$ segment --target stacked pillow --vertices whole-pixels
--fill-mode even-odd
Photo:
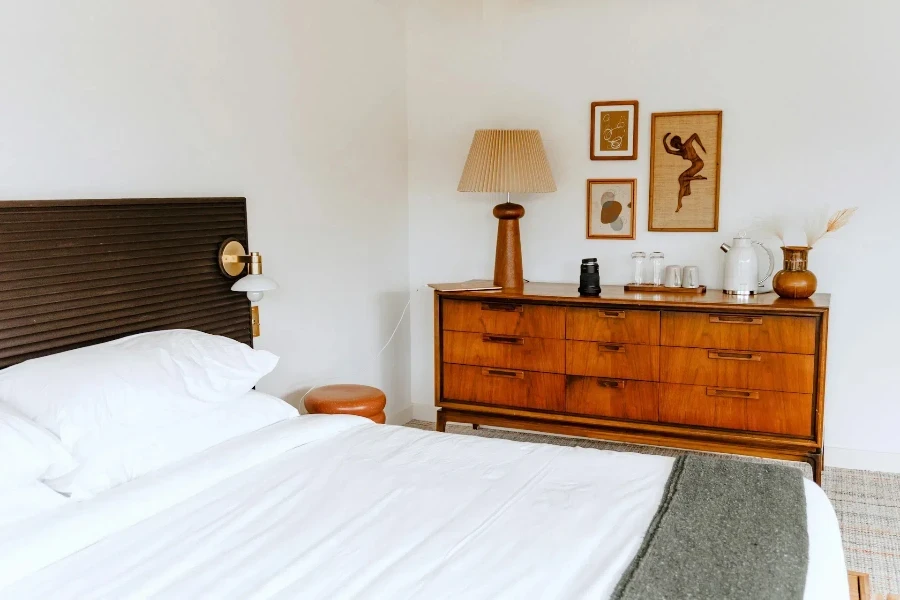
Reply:
[[[170,330],[143,334],[23,362],[0,372],[0,402],[27,417],[58,445],[57,450],[69,455],[70,463],[55,462],[38,475],[34,464],[27,473],[42,479],[59,491],[80,500],[234,437],[296,415],[298,411],[280,400],[260,394],[247,395],[259,380],[275,368],[279,358],[268,352],[254,349],[231,339],[190,330]],[[30,461],[40,462],[41,452],[33,452]]]
[[[0,487],[5,489],[44,478],[50,478],[64,474],[74,468],[74,462],[71,456],[54,436],[32,422],[20,412],[11,407],[0,404],[0,458]]]
[[[8,406],[0,404],[0,526],[56,506],[64,502],[63,498],[39,482],[43,478],[50,478],[62,475],[72,470],[75,466],[73,458],[53,435],[39,427],[18,411]]]

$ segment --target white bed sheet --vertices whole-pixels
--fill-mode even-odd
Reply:
[[[41,519],[45,513],[50,512],[61,507],[71,501],[39,481],[35,480],[15,487],[4,488],[0,486],[0,537],[4,528],[18,522],[28,519]]]
[[[39,523],[5,531],[0,543],[0,596],[19,598],[142,598],[151,596],[206,598],[607,598],[634,554],[657,507],[671,467],[671,458],[448,435],[374,424],[361,418],[317,415],[293,419],[233,440],[182,463],[118,487],[87,502],[64,506]],[[836,519],[822,491],[812,483],[806,487],[811,548],[806,597],[811,600],[846,599],[849,593]]]

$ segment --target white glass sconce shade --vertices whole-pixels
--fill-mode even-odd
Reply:
[[[264,292],[274,290],[278,288],[277,282],[263,275],[257,274],[250,274],[236,281],[231,288],[232,291],[241,292],[246,292],[249,299],[253,302],[258,302],[263,298]]]

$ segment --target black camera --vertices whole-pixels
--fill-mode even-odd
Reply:
[[[586,258],[581,261],[580,285],[578,289],[579,294],[583,296],[599,296],[601,292],[600,283],[598,262],[596,258]]]

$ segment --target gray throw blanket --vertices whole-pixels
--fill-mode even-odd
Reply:
[[[804,486],[800,470],[783,466],[686,455],[676,460],[657,513],[634,560],[624,574],[612,596],[612,600],[718,600],[731,599],[790,600],[803,598],[808,562],[808,540]]]

